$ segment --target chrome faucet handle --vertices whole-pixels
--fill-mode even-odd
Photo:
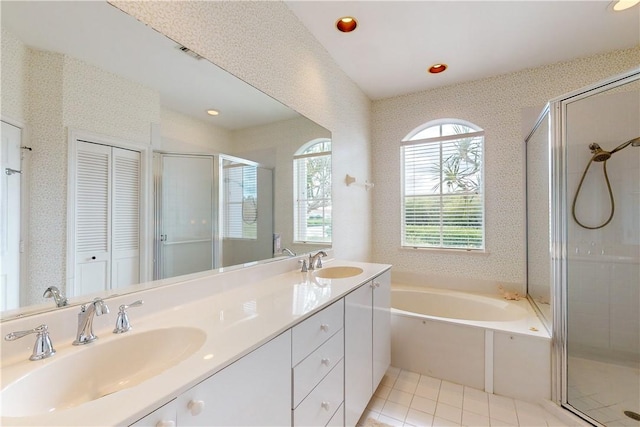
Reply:
[[[43,324],[33,329],[9,333],[3,338],[7,341],[13,341],[31,334],[36,334],[36,341],[34,345],[32,355],[28,358],[32,361],[44,359],[53,356],[56,352],[49,336],[47,324]]]
[[[301,272],[308,272],[308,268],[306,259],[305,259],[298,260],[298,263],[303,265],[301,267]]]
[[[116,323],[113,333],[117,334],[124,333],[128,331],[132,328],[130,324],[129,318],[126,310],[132,307],[137,307],[143,305],[144,301],[143,300],[139,300],[127,305],[120,305],[119,312],[117,316]]]
[[[315,268],[319,269],[323,268],[322,261],[321,262],[321,257],[318,257],[317,259]]]
[[[62,307],[68,305],[68,300],[59,289],[55,286],[50,286],[43,292],[43,297],[48,298],[53,298],[57,307]]]

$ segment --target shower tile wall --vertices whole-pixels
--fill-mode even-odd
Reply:
[[[570,342],[576,350],[597,355],[601,351],[613,351],[614,357],[637,361],[640,354],[640,245],[640,147],[628,147],[613,155],[607,162],[607,169],[615,199],[615,216],[609,225],[597,230],[582,229],[570,218],[569,223],[569,320]],[[570,104],[568,108],[567,126],[568,154],[568,205],[572,202],[581,176],[591,157],[588,145],[594,141],[607,151],[634,137],[640,136],[640,99],[637,94],[639,84],[635,83],[632,92],[630,84],[623,90],[615,90]],[[603,174],[603,163],[593,162],[586,176],[576,206],[577,217],[583,224],[594,225],[604,222],[609,217],[610,202]]]

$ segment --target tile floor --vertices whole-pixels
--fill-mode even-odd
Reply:
[[[538,405],[492,394],[472,388],[408,371],[390,367],[358,424],[362,426],[368,417],[395,427],[412,426],[418,427],[427,426],[495,426],[564,427],[565,424]]]
[[[568,402],[576,408],[604,424],[611,426],[630,427],[640,427],[640,422],[623,415],[626,409],[640,414],[640,371],[637,367],[625,366],[571,356],[569,360],[568,371]]]

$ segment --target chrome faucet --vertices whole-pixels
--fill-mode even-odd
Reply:
[[[310,253],[309,257],[308,268],[309,270],[313,270],[322,268],[321,256],[322,257],[326,257],[327,253],[323,251],[318,251],[313,257]]]
[[[44,291],[43,297],[48,298],[53,298],[57,307],[62,307],[68,305],[68,300],[60,290],[55,286],[50,286]]]
[[[81,345],[89,343],[99,338],[94,334],[92,329],[94,316],[95,315],[99,316],[106,313],[109,313],[109,309],[105,302],[100,298],[95,298],[93,301],[81,306],[81,311],[78,315],[78,326],[76,339],[73,343],[73,345]]]
[[[296,253],[287,248],[283,248],[285,249],[282,249],[282,253],[285,254],[289,255],[291,257],[295,257],[296,255]]]

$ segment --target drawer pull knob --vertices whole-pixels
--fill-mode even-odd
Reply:
[[[205,402],[201,400],[191,400],[188,404],[188,409],[190,412],[192,416],[196,416],[200,414],[204,408],[205,406]]]
[[[327,411],[331,410],[330,409],[330,402],[324,401],[321,403],[321,407]]]
[[[156,427],[176,427],[176,425],[175,421],[171,420],[161,420],[163,421],[159,421],[156,425]]]
[[[321,324],[320,329],[325,332],[328,332],[329,330],[329,325],[327,324]]]
[[[328,358],[322,358],[321,361],[321,363],[327,366],[329,366],[331,362],[332,361]]]

